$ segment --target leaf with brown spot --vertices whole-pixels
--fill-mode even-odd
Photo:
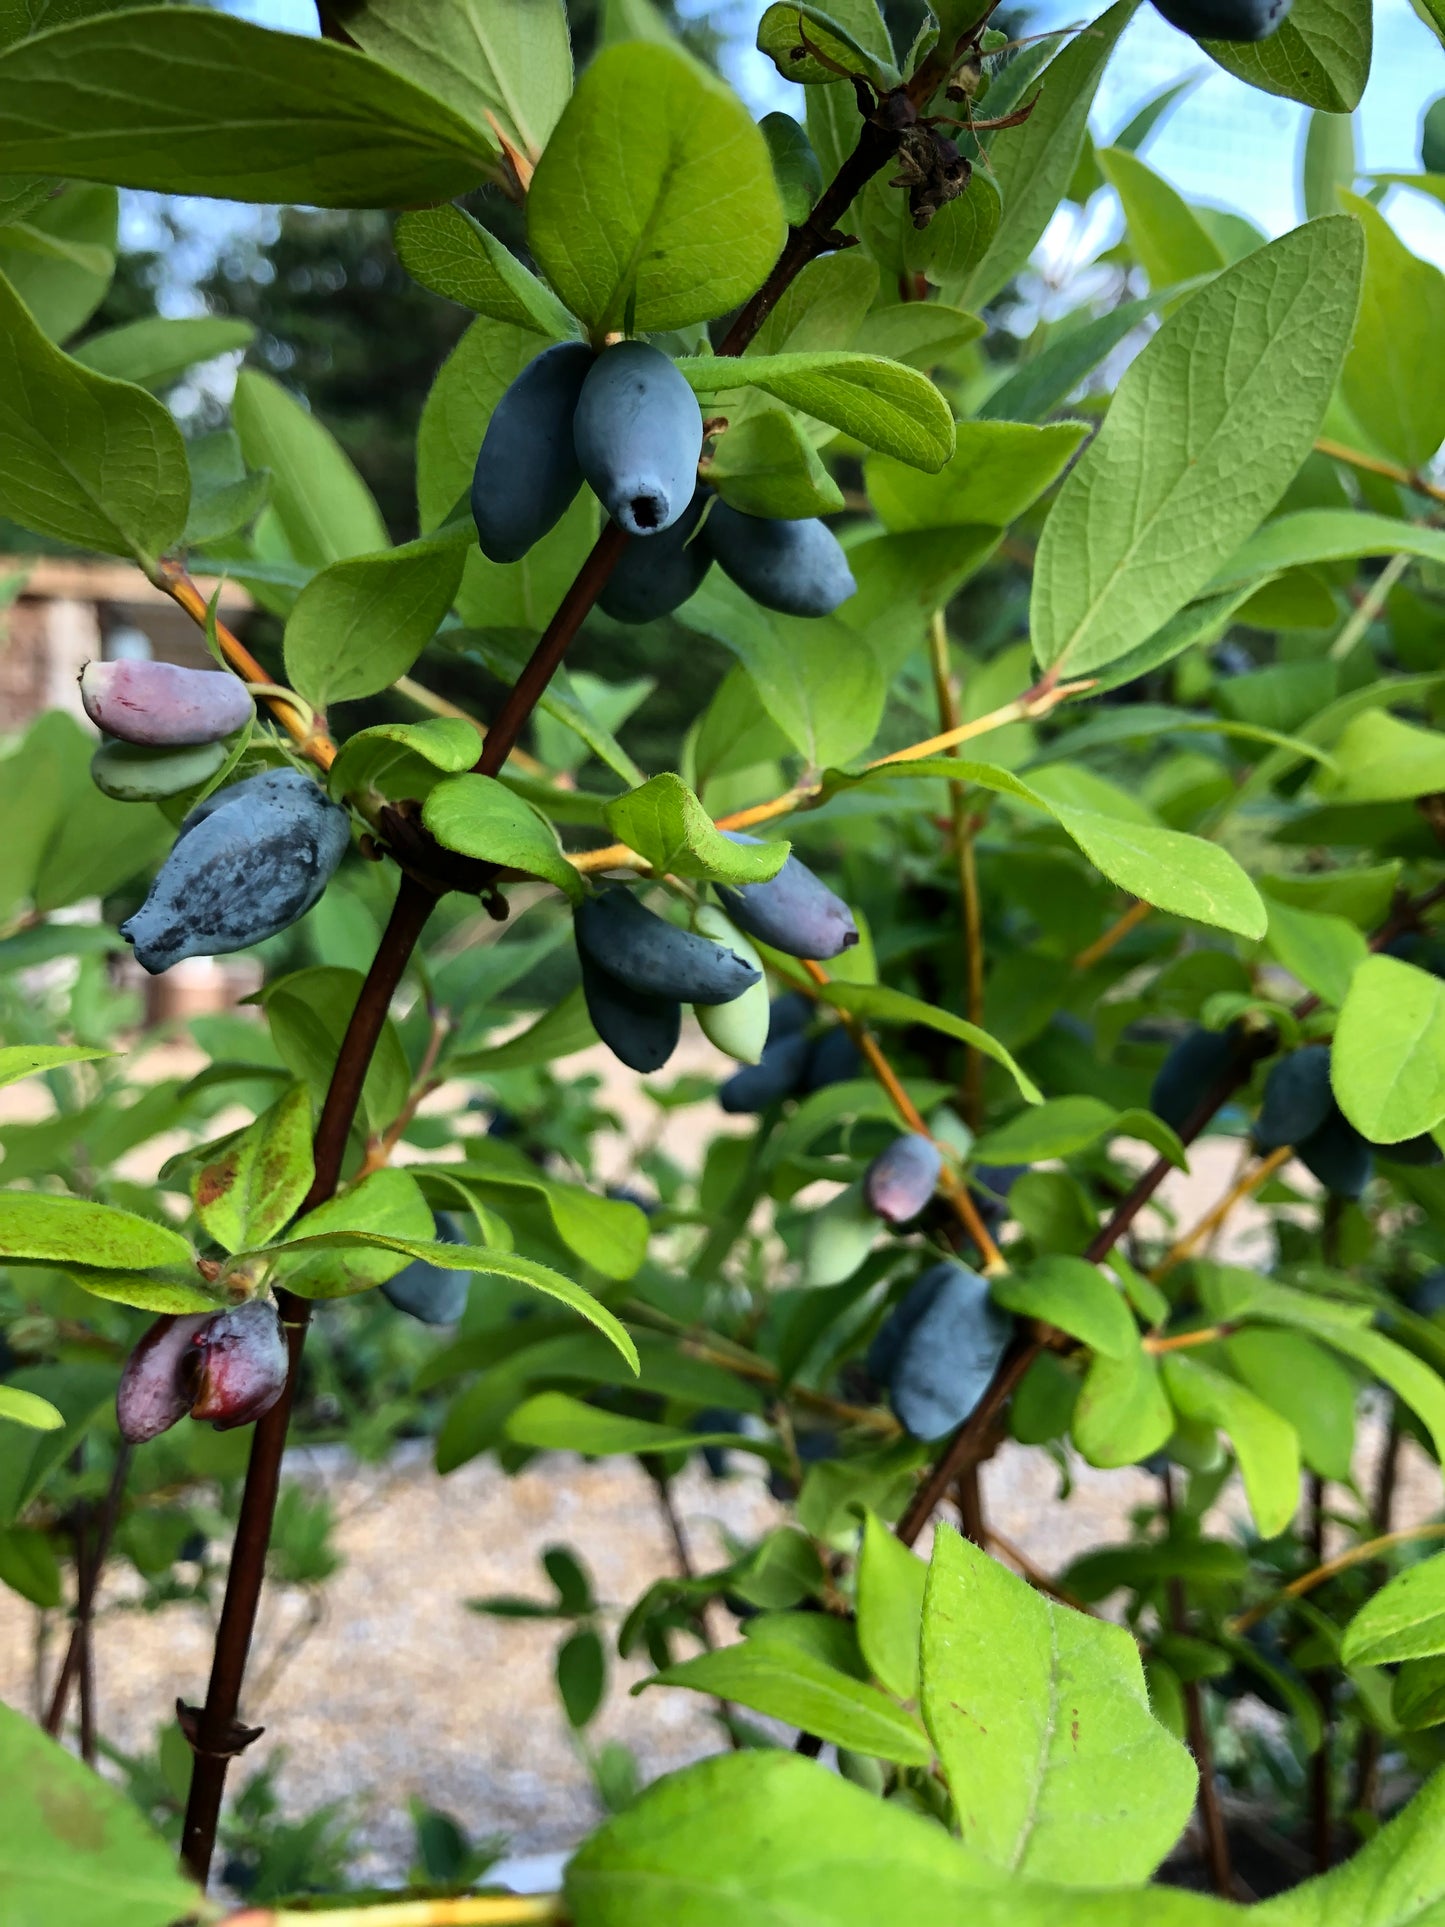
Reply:
[[[306,1087],[298,1083],[227,1146],[222,1155],[199,1170],[192,1191],[197,1213],[205,1230],[230,1252],[267,1244],[287,1223],[306,1194],[313,1177],[311,1100]]]
[[[19,1714],[0,1705],[0,1842],[0,1916],[9,1924],[44,1923],[44,1927],[163,1927],[195,1912],[200,1896],[176,1871],[171,1850],[128,1799]]]

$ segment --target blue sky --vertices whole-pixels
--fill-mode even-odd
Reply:
[[[1200,72],[1206,77],[1154,136],[1147,159],[1187,196],[1246,214],[1274,235],[1302,219],[1297,181],[1306,110],[1252,89],[1220,70],[1146,4],[1131,24],[1105,76],[1094,112],[1095,135],[1107,141],[1140,102],[1177,79]],[[1406,0],[1376,0],[1374,55],[1370,80],[1355,121],[1363,166],[1376,172],[1417,169],[1419,122],[1424,103],[1445,88],[1445,53]],[[724,60],[730,78],[758,113],[777,106],[801,114],[802,89],[782,79],[752,45],[762,0],[681,0],[685,11],[709,14],[728,38]],[[1445,207],[1412,191],[1392,189],[1387,209],[1399,232],[1416,251],[1445,265]],[[254,210],[190,202],[184,220],[197,239],[184,264],[187,271],[215,244],[258,219]],[[316,31],[312,0],[234,0],[231,10],[270,26],[308,33]],[[1070,24],[1082,16],[1064,0],[1038,0],[1031,17],[1039,29]],[[143,197],[132,197],[127,228],[130,238],[141,242],[150,226]],[[1078,249],[1082,237],[1073,229],[1049,241]],[[1096,222],[1087,235],[1089,251],[1109,238]]]

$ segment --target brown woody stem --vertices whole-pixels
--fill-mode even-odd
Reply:
[[[263,1580],[288,1425],[296,1390],[309,1313],[308,1302],[278,1290],[277,1299],[287,1334],[290,1366],[281,1399],[256,1423],[205,1702],[195,1727],[193,1772],[182,1838],[182,1864],[203,1887],[208,1877],[229,1761],[243,1744],[235,1723]],[[338,1186],[346,1147],[367,1071],[394,993],[436,899],[412,878],[403,875],[392,914],[349,1021],[314,1137],[315,1176],[298,1216],[330,1198]]]

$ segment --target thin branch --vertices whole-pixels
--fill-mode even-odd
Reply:
[[[1408,553],[1403,551],[1390,558],[1362,596],[1358,605],[1350,614],[1330,647],[1327,660],[1338,663],[1346,661],[1386,602],[1390,593],[1413,559]]]
[[[1236,1180],[1210,1210],[1186,1233],[1175,1242],[1149,1273],[1156,1283],[1190,1256],[1224,1223],[1236,1205],[1249,1197],[1294,1156],[1294,1146],[1286,1145],[1274,1150]]]
[[[937,1143],[878,1043],[861,1019],[842,1009],[837,1013],[908,1130]],[[966,1183],[945,1159],[939,1179],[939,1188],[976,1246],[985,1275],[999,1275],[1008,1268],[980,1214]],[[827,972],[814,960],[801,960],[804,969],[815,984],[822,988],[830,982]]]
[[[981,1029],[984,1019],[984,956],[975,848],[975,828],[964,782],[952,779],[948,784],[964,943],[966,1006],[969,1021]],[[937,610],[930,623],[930,652],[940,724],[947,733],[957,730],[963,723],[949,661],[948,634],[943,610]],[[976,1135],[981,1129],[983,1112],[983,1055],[971,1042],[965,1049],[965,1068],[961,1097],[965,1122]],[[958,756],[958,744],[948,753]]]
[[[324,1911],[327,1927],[541,1927],[542,1923],[561,1922],[567,1919],[562,1895],[535,1896],[504,1894],[387,1902]],[[316,1927],[318,1916],[314,1910],[252,1908],[226,1916],[217,1927]]]
[[[1317,438],[1314,444],[1315,451],[1358,469],[1383,476],[1434,501],[1445,504],[1445,489],[1429,481],[1416,471],[1352,448],[1328,438]]]
[[[1344,1551],[1295,1579],[1263,1601],[1227,1622],[1226,1630],[1233,1635],[1242,1635],[1289,1601],[1304,1596],[1339,1573],[1361,1563],[1366,1563],[1398,1545],[1445,1536],[1445,1522],[1436,1521],[1381,1534]]]
[[[118,1450],[101,1516],[99,1531],[83,1576],[77,1563],[77,1599],[75,1620],[67,1649],[43,1723],[45,1731],[53,1737],[58,1735],[63,1724],[70,1691],[81,1666],[94,1614],[94,1603],[118,1519],[131,1459],[131,1448],[122,1442]]]
[[[1154,907],[1142,900],[1136,900],[1095,940],[1074,957],[1072,967],[1077,970],[1086,970],[1109,954],[1120,941],[1146,920]]]
[[[1234,1882],[1227,1834],[1224,1823],[1199,1684],[1194,1678],[1183,1681],[1188,1741],[1199,1773],[1198,1806],[1205,1840],[1206,1856],[1215,1890],[1225,1901],[1234,1898]],[[1168,1611],[1173,1632],[1184,1637],[1188,1632],[1188,1614],[1183,1580],[1175,1576],[1167,1584]],[[1164,1510],[1172,1531],[1174,1512],[1173,1476],[1167,1465],[1162,1476]]]
[[[870,771],[944,753],[964,742],[1017,722],[1042,717],[1070,697],[1093,687],[1091,680],[1057,685],[1030,692],[986,715],[865,764]],[[715,826],[720,829],[746,829],[809,807],[821,797],[823,784],[798,785],[767,801],[718,817]],[[650,867],[626,844],[614,844],[568,857],[574,868],[585,874],[625,867],[644,869]]]

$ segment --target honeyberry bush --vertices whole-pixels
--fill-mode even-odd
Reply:
[[[1106,144],[1089,111],[1133,6],[1023,47],[943,0],[907,50],[868,3],[768,7],[758,37],[799,98],[762,124],[638,6],[608,12],[601,50],[575,82],[562,9],[532,0],[351,0],[309,41],[190,8],[71,5],[6,12],[0,66],[0,511],[34,535],[133,561],[204,629],[216,670],[94,665],[80,694],[104,741],[47,715],[4,757],[4,1077],[45,1079],[54,1115],[1,1128],[8,1326],[0,1577],[36,1605],[76,1604],[50,1725],[87,1699],[88,1622],[106,1558],[132,1566],[151,1598],[220,1597],[212,1679],[179,1728],[193,1751],[182,1862],[117,1791],[15,1713],[4,1714],[0,1865],[17,1921],[150,1924],[201,1912],[229,1761],[247,1747],[245,1663],[262,1576],[324,1577],[324,1523],[274,1501],[289,1417],[379,1452],[402,1427],[433,1426],[442,1474],[485,1452],[511,1471],[545,1450],[637,1456],[663,1497],[690,1454],[774,1485],[792,1519],[712,1572],[660,1573],[619,1630],[659,1687],[707,1694],[734,1749],[637,1793],[616,1750],[592,1756],[611,1818],[579,1849],[556,1900],[451,1902],[450,1920],[811,1920],[1205,1921],[1236,1897],[1216,1756],[1246,1695],[1276,1710],[1266,1765],[1311,1820],[1316,1879],[1262,1908],[1282,1922],[1426,1920],[1445,1905],[1439,1760],[1445,1569],[1426,1529],[1388,1530],[1399,1452],[1445,1448],[1445,1213],[1440,691],[1445,282],[1390,226],[1385,189],[1445,194],[1439,174],[1361,177],[1349,119],[1369,71],[1370,11],[1359,2],[1167,9],[1232,74],[1310,107],[1301,225],[1278,239],[1178,196],[1139,153],[1168,101],[1151,100]],[[117,188],[390,210],[407,272],[474,315],[417,424],[419,539],[390,547],[370,494],[323,427],[273,380],[243,369],[226,429],[186,441],[154,390],[239,339],[232,324],[155,320],[75,339],[105,288]],[[992,1555],[977,1468],[1007,1435],[1068,1465],[1149,1466],[1160,1492],[1127,1541],[1026,1580]],[[144,1083],[114,1042],[135,1013],[109,967],[127,939],[143,967],[250,948],[265,964],[260,1016],[198,1019],[199,1076]],[[660,1107],[722,1106],[700,1169],[674,1160],[663,1129],[625,1197],[595,1179],[596,1093],[567,1063],[600,1035]],[[657,677],[701,636],[733,659],[666,770],[638,769],[618,738],[643,691],[601,674],[620,624],[648,621]],[[1019,279],[1057,206],[1106,192],[1123,210],[1112,292],[1018,338]],[[585,1736],[609,1665],[586,1574],[552,1554],[563,1707]],[[1198,1226],[1174,1224],[1154,1193],[1209,1128],[1239,1141],[1240,1179]],[[282,660],[259,663],[195,583],[228,574],[285,624]],[[1212,1260],[1210,1236],[1246,1194],[1267,1210],[1270,1255],[1259,1271]],[[1217,1900],[1147,1884],[1196,1816]],[[444,658],[511,690],[476,721],[429,693]],[[524,209],[525,261],[456,203],[482,187]],[[687,1004],[697,1010],[716,1076],[663,1076]],[[1383,1473],[1363,1490],[1353,1452],[1361,1406],[1389,1414]],[[177,1129],[190,1145],[140,1184],[134,1158]],[[239,1522],[220,1596],[215,1485]],[[1238,1472],[1250,1528],[1220,1526],[1214,1502]],[[714,1649],[703,1612],[722,1600],[744,1636]],[[486,1855],[454,1852],[443,1881],[474,1887]],[[392,720],[347,729],[363,698]]]

